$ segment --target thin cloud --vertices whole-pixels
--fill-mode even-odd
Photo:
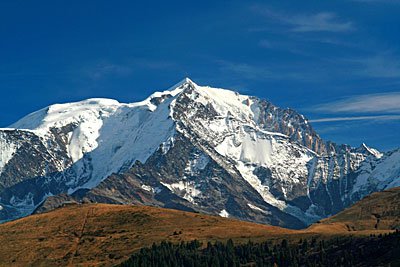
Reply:
[[[239,63],[222,60],[219,60],[216,62],[220,65],[220,69],[223,71],[236,73],[245,78],[253,80],[257,80],[274,76],[272,72],[266,69],[258,67],[244,63]]]
[[[375,120],[373,121],[380,120],[400,120],[400,115],[378,115],[376,116],[363,116],[345,117],[341,117],[325,118],[315,119],[309,120],[310,123],[314,123],[333,122],[346,121],[365,120]]]
[[[131,74],[132,70],[132,68],[128,66],[121,65],[110,63],[102,63],[97,65],[92,68],[86,70],[87,73],[90,78],[94,80],[97,80],[109,75],[113,74],[123,76]]]
[[[367,3],[380,4],[400,4],[400,0],[353,0],[353,2],[365,3],[369,4]]]
[[[400,64],[397,57],[390,53],[382,53],[369,57],[355,60],[351,60],[360,66],[359,74],[371,77],[380,78],[396,78],[400,77]]]
[[[333,102],[322,104],[314,107],[313,110],[315,111],[329,113],[369,113],[373,112],[384,113],[400,113],[400,92],[393,92],[391,93],[369,94],[350,97],[345,99]]]
[[[292,21],[292,24],[294,24],[294,28],[291,30],[298,32],[312,32],[319,31],[338,32],[342,32],[353,31],[354,27],[352,22],[341,22],[337,21],[336,15],[332,13],[322,12],[323,13],[318,13],[314,15],[306,16],[295,16]]]
[[[36,76],[45,76],[56,75],[60,75],[74,73],[73,71],[56,71],[52,72],[12,72],[4,73],[0,72],[0,78],[6,77],[4,78],[11,77]]]
[[[271,42],[267,40],[263,39],[259,41],[258,45],[263,48],[272,48],[273,46]]]
[[[278,66],[271,67],[269,66],[263,66],[244,63],[227,61],[225,60],[217,60],[216,62],[219,66],[220,71],[230,74],[234,74],[242,78],[250,80],[266,80],[264,79],[277,80],[288,79],[301,81],[310,80],[310,81],[317,80],[314,73],[311,78],[310,76],[302,72],[299,72],[296,70],[284,68],[279,70]]]
[[[254,6],[253,9],[256,12],[261,14],[265,17],[272,20],[276,21],[282,24],[288,25],[292,28],[290,30],[294,32],[346,32],[353,31],[355,28],[353,22],[349,21],[343,21],[339,19],[335,13],[329,12],[321,12],[313,14],[285,14],[277,12],[267,8],[258,6]]]
[[[83,69],[83,73],[89,77],[93,80],[98,80],[108,76],[127,76],[132,74],[135,70],[140,69],[159,70],[170,69],[176,67],[175,63],[166,61],[160,61],[142,58],[137,58],[125,64],[120,64],[104,61],[106,62],[101,62]]]

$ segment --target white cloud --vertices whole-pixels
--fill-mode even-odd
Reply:
[[[338,18],[335,13],[329,12],[321,12],[313,14],[283,14],[261,6],[253,6],[253,10],[258,13],[259,13],[268,18],[290,26],[291,26],[291,31],[298,32],[346,32],[354,30],[354,26],[353,22],[349,21],[343,21]]]
[[[380,120],[400,120],[400,115],[378,115],[376,116],[364,116],[344,117],[337,117],[329,118],[313,119],[308,121],[312,123],[329,122],[347,121],[364,120],[369,120],[373,121]]]
[[[373,112],[384,113],[400,113],[400,92],[390,92],[392,93],[387,93],[371,94],[354,96],[341,100],[333,102],[322,104],[314,107],[313,110],[314,111],[329,113],[369,113]]]

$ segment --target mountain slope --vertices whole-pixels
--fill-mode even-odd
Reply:
[[[310,231],[316,230],[320,231],[334,227],[341,228],[351,231],[372,230],[372,229],[381,230],[391,230],[400,229],[400,187],[396,187],[385,191],[373,193],[345,210],[314,225],[309,228]]]
[[[29,115],[12,125],[12,129],[1,130],[4,150],[10,159],[0,165],[0,197],[0,204],[3,208],[0,219],[8,219],[27,215],[43,200],[48,196],[66,192],[70,193],[81,187],[90,188],[96,185],[110,174],[127,170],[137,160],[144,161],[174,132],[172,120],[168,120],[168,102],[157,108],[153,103],[155,99],[172,96],[178,92],[166,91],[162,93],[157,93],[142,102],[130,104],[121,104],[114,100],[104,99],[91,99],[75,103],[54,105]]]
[[[252,223],[196,213],[145,206],[93,204],[78,205],[74,204],[68,204],[63,207],[46,213],[33,215],[0,225],[0,241],[3,245],[0,251],[0,266],[24,266],[28,265],[49,266],[79,265],[90,266],[112,266],[127,259],[132,253],[137,251],[141,248],[151,246],[153,242],[169,241],[175,243],[197,239],[204,243],[232,239],[236,244],[241,243],[269,241],[281,243],[282,238],[297,245],[300,240],[316,238],[336,240],[341,236],[364,237],[373,234],[387,233],[392,231],[384,230],[377,230],[373,227],[363,229],[369,231],[350,231],[345,228],[339,228],[333,224],[327,224],[322,228],[315,227],[305,230],[292,230],[271,226]]]
[[[149,246],[154,242],[168,241],[177,242],[196,239],[204,241],[233,239],[237,241],[247,242],[250,237],[255,241],[278,236],[291,233],[292,231],[276,227],[243,222],[219,217],[151,207],[96,204],[94,205],[69,205],[63,208],[47,213],[35,215],[0,225],[0,242],[4,245],[0,251],[0,266],[7,266],[14,265],[21,266],[32,265],[49,266],[80,265],[102,265],[113,266],[116,262],[120,262],[141,247]]]
[[[0,179],[0,220],[6,220],[26,215],[34,210],[49,196],[68,193],[73,201],[84,201],[126,204],[136,203],[196,211],[252,221],[295,228],[302,228],[317,220],[336,213],[370,193],[399,185],[400,179],[400,150],[383,154],[363,145],[359,149],[323,141],[304,117],[291,109],[280,109],[267,101],[226,90],[200,86],[187,79],[164,92],[154,94],[142,102],[123,105],[113,100],[92,99],[75,103],[55,105],[27,116],[7,129],[0,131],[1,158]],[[37,211],[45,210],[63,202],[55,196],[48,199]]]

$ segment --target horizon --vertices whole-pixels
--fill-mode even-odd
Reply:
[[[233,1],[228,4],[218,1],[205,1],[201,3],[188,3],[181,1],[142,3],[123,1],[111,4],[106,1],[64,2],[19,3],[15,1],[3,1],[0,5],[0,34],[4,37],[0,47],[0,78],[1,104],[0,127],[6,127],[27,115],[51,104],[73,102],[90,98],[110,98],[122,102],[136,102],[173,84],[182,77],[190,77],[201,85],[224,88],[265,99],[282,108],[290,107],[308,118],[316,131],[323,139],[356,147],[363,143],[382,151],[392,150],[400,147],[398,135],[400,128],[400,20],[400,1],[354,0],[341,0],[334,3],[313,1],[302,3],[294,1],[265,3],[258,1],[245,2]]]

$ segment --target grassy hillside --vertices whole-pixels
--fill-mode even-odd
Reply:
[[[111,265],[122,260],[141,247],[149,246],[154,242],[160,242],[164,240],[175,242],[197,239],[201,241],[225,240],[232,238],[237,242],[246,241],[250,238],[256,241],[288,235],[293,233],[294,231],[281,228],[245,222],[218,217],[166,209],[143,206],[132,206],[97,204],[89,204],[87,205],[72,205],[46,213],[34,215],[11,222],[0,225],[0,242],[3,246],[0,250],[0,264],[7,267],[11,264],[26,265],[30,263],[47,266],[54,265],[80,264],[93,265],[101,263]]]
[[[347,231],[389,230],[400,229],[400,188],[398,187],[383,191],[374,193],[366,197],[352,206],[334,216],[328,218],[323,220],[319,223],[313,225],[308,229],[311,231],[322,231],[325,229],[333,229]]]
[[[51,266],[58,265],[111,266],[122,262],[139,249],[163,241],[178,243],[185,241],[198,240],[203,243],[219,241],[225,242],[231,238],[235,244],[243,244],[249,241],[278,243],[285,239],[290,243],[294,244],[302,239],[332,240],[338,237],[349,236],[362,237],[390,232],[399,227],[400,212],[400,188],[373,194],[340,213],[332,217],[315,224],[307,229],[298,231],[229,219],[220,217],[160,208],[144,206],[93,204],[72,204],[46,213],[34,215],[0,225],[0,266],[20,265],[32,265]]]

